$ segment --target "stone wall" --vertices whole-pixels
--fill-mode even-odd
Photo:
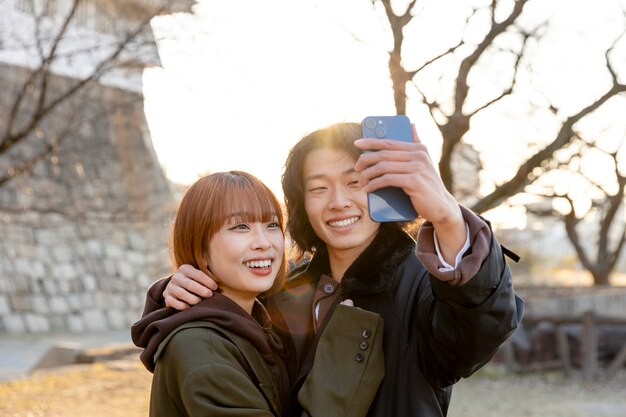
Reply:
[[[0,178],[18,171],[19,164],[37,157],[48,143],[58,143],[57,149],[39,161],[30,173],[18,174],[0,186],[0,333],[77,332],[128,328],[140,316],[146,290],[150,283],[170,270],[166,243],[168,229],[175,203],[171,185],[160,168],[150,138],[143,110],[143,97],[138,94],[93,83],[83,94],[68,101],[42,122],[24,143],[0,156]],[[8,110],[27,74],[24,69],[0,64],[0,133],[6,129]],[[51,97],[64,91],[76,80],[57,77],[52,79]],[[20,123],[25,124],[36,100],[34,96],[27,99],[21,111]]]

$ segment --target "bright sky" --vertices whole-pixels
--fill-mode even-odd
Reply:
[[[249,171],[266,182],[281,199],[280,175],[289,148],[305,133],[338,121],[359,121],[368,115],[395,114],[387,65],[389,34],[385,33],[383,22],[371,11],[371,2],[360,0],[266,0],[199,1],[194,14],[156,19],[154,23],[156,35],[177,40],[159,42],[163,68],[147,70],[144,76],[146,112],[155,149],[169,177],[175,182],[191,183],[202,173],[235,169]],[[545,54],[542,65],[553,67],[552,75],[538,79],[546,97],[558,98],[573,111],[598,93],[598,84],[581,82],[589,72],[598,52],[591,45],[611,36],[598,30],[622,22],[614,9],[599,7],[600,3],[581,0],[543,0],[527,11],[530,16],[560,15],[555,24],[563,30],[548,40],[564,45],[559,48],[537,48],[536,54]],[[515,124],[505,118],[476,119],[466,140],[477,148],[493,175],[501,180],[513,174],[516,156],[528,153],[527,144],[520,139],[524,132],[545,130],[546,122],[536,115],[533,123]],[[426,18],[420,20],[419,30],[432,33],[426,45],[412,45],[418,57],[433,56],[456,40],[463,20],[462,10],[457,0],[441,0],[427,3]],[[407,114],[416,125],[421,138],[430,147],[433,160],[438,160],[439,134],[423,110],[410,105]],[[601,0],[614,6],[624,0]],[[572,85],[578,85],[573,95]],[[509,114],[512,119],[521,115]]]
[[[387,69],[384,45],[355,42],[349,30],[343,27],[323,10],[302,1],[228,1],[224,2],[202,2],[196,7],[197,19],[178,15],[189,31],[181,42],[162,42],[160,50],[165,70],[148,70],[144,76],[147,114],[155,149],[170,178],[176,182],[188,183],[204,172],[237,169],[249,171],[264,181],[281,197],[280,174],[289,148],[305,133],[338,121],[359,121],[368,114],[393,114],[394,110]],[[347,2],[343,6],[357,8],[357,1]]]

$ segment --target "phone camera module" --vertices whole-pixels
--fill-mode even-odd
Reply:
[[[375,136],[378,138],[385,138],[386,136],[386,130],[385,126],[377,126],[374,132],[375,132]]]
[[[374,129],[376,126],[376,120],[373,118],[367,118],[365,122],[365,126],[369,129]]]

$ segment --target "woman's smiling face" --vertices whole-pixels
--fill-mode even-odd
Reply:
[[[250,221],[245,221],[246,216],[235,214],[227,219],[223,226],[210,238],[208,267],[218,280],[218,286],[223,294],[239,304],[243,301],[246,305],[251,302],[260,294],[271,288],[281,267],[284,250],[284,236],[277,217],[268,222]]]

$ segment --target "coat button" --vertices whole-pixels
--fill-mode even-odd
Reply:
[[[360,349],[362,350],[366,350],[368,347],[368,343],[365,341],[361,341],[361,342],[359,346]]]
[[[368,329],[364,329],[362,333],[362,337],[365,339],[368,339],[371,335],[371,331]]]
[[[328,283],[324,285],[323,290],[326,294],[331,294],[334,292],[335,288],[333,284]]]
[[[357,353],[355,357],[355,360],[358,362],[362,362],[364,359],[364,355],[361,353]]]

